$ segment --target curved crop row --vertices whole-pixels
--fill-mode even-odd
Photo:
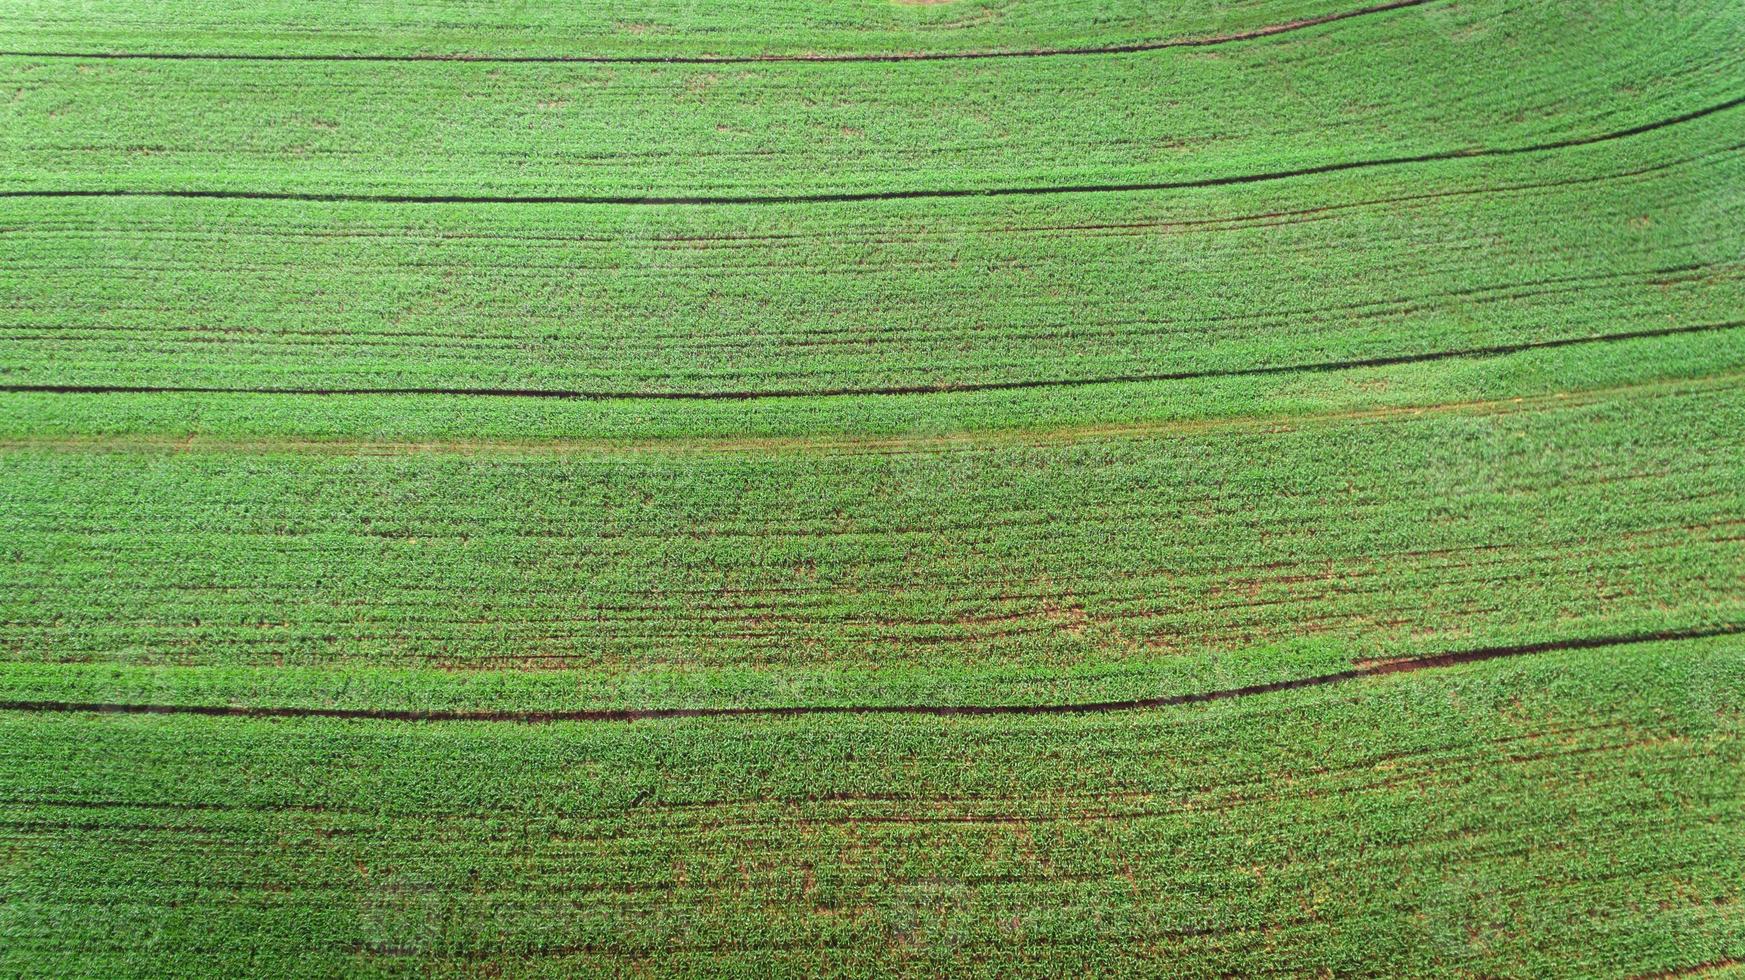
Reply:
[[[1734,111],[1612,144],[1523,157],[1179,193],[719,209],[488,205],[436,206],[161,200],[2,200],[0,358],[7,385],[271,389],[553,390],[617,395],[885,391],[1175,377],[1397,359],[1733,322],[1742,306],[1743,205],[1723,189],[1745,179]]]
[[[417,6],[349,4],[332,0],[244,2],[236,0],[173,0],[145,6],[112,0],[85,3],[75,12],[53,3],[14,1],[0,30],[0,50],[105,54],[139,57],[360,58],[460,58],[490,60],[880,59],[952,58],[1222,43],[1423,4],[1426,0],[1268,0],[1235,5],[1199,0],[1172,4],[1166,11],[1135,0],[1090,4],[1069,0],[1016,4],[995,0],[890,2],[866,0],[823,7],[799,1],[642,4],[630,20],[620,6],[595,0],[568,3],[450,4],[436,24]]]
[[[633,973],[657,962],[662,973],[1062,975],[1093,966],[1101,975],[1245,975],[1296,963],[1426,974],[1627,975],[1719,960],[1742,951],[1734,900],[1745,863],[1733,825],[1744,792],[1740,648],[1737,639],[1659,645],[1620,656],[1554,655],[1150,714],[1037,718],[829,718],[681,720],[620,725],[511,725],[0,714],[0,843],[9,858],[0,886],[0,970],[126,973],[150,947],[155,967],[201,973],[247,972],[285,961],[315,972]]]
[[[1369,18],[1225,48],[1136,53],[1099,58],[905,64],[545,65],[124,61],[0,57],[0,88],[13,93],[0,107],[0,191],[157,191],[454,196],[577,196],[694,198],[972,191],[1012,187],[1146,185],[1298,170],[1357,161],[1547,143],[1633,129],[1736,99],[1741,68],[1738,13],[1680,4],[1513,5],[1489,0],[1443,8],[1437,18]]]
[[[1386,657],[1570,635],[1618,634],[1736,621],[1743,476],[1731,445],[1744,422],[1734,377],[1524,403],[1504,402],[1436,412],[1185,432],[1084,434],[1070,441],[896,439],[874,447],[789,445],[700,452],[594,447],[445,452],[415,446],[25,443],[0,452],[11,555],[0,594],[0,637],[11,661],[365,668],[576,669],[607,685],[646,674],[748,675],[777,687],[785,671],[884,669],[929,672],[1002,665],[1044,671],[1185,655],[1196,659],[1308,638],[1349,656]]]

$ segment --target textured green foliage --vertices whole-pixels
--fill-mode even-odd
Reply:
[[[1366,655],[1740,618],[1730,586],[1745,495],[1745,461],[1734,451],[1745,414],[1733,380],[1640,386],[1602,393],[1293,422],[1078,431],[1013,437],[798,441],[745,448],[496,447],[453,442],[380,454],[368,443],[256,444],[246,451],[79,440],[18,447],[2,457],[15,559],[6,617],[16,657],[132,662],[576,666],[605,671],[751,666],[945,666],[993,662],[1053,666],[1170,652],[1210,653],[1318,634]]]
[[[0,815],[8,872],[0,881],[0,967],[27,972],[325,972],[554,975],[601,972],[1061,975],[1087,966],[1118,975],[1352,972],[1542,976],[1618,975],[1741,956],[1745,938],[1737,904],[1745,841],[1739,833],[1745,648],[1734,639],[1520,660],[1168,712],[1011,719],[819,718],[568,725],[0,715]]]
[[[844,193],[1195,181],[1373,159],[1584,139],[1660,122],[1738,97],[1745,15],[1735,5],[1674,2],[1522,5],[1488,0],[1415,8],[1212,49],[1061,58],[868,64],[648,65],[519,65],[452,63],[121,61],[0,57],[0,119],[0,189],[224,189],[250,192],[678,196]]]
[[[361,4],[327,0],[87,0],[75,8],[48,0],[14,0],[0,34],[5,49],[191,53],[228,52],[273,55],[434,55],[661,58],[706,55],[802,55],[810,53],[1029,51],[1070,46],[1101,46],[1218,37],[1365,9],[1333,0],[1254,0],[1234,5],[1217,0],[1176,0],[1165,8],[1138,0],[1113,0],[1092,8],[1057,0],[1020,4],[990,0],[946,4],[851,0],[826,6],[799,0],[693,0],[626,5],[608,0],[502,5],[474,0],[444,2],[435,18],[430,7],[413,4]]]
[[[1745,457],[1745,8],[1724,2],[1548,3],[1448,0],[1343,8],[1318,0],[578,3],[0,0],[0,973],[26,975],[1287,975],[1628,976],[1728,968],[1744,961]]]
[[[0,220],[20,227],[0,242],[9,334],[0,362],[17,381],[59,384],[183,385],[262,388],[361,387],[559,388],[609,393],[823,391],[1113,378],[1352,361],[1737,321],[1745,307],[1745,200],[1716,191],[1745,184],[1744,107],[1624,140],[1527,157],[1455,161],[1257,185],[1159,193],[738,207],[370,204],[142,199],[0,200]]]

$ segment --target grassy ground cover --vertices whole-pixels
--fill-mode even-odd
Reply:
[[[1340,3],[1335,0],[1260,0],[1237,4],[1191,0],[1160,10],[1134,0],[1117,0],[1092,9],[1061,2],[1015,4],[989,0],[967,4],[894,3],[866,0],[823,7],[802,2],[641,4],[632,12],[615,3],[521,4],[511,8],[475,2],[445,3],[439,19],[420,6],[346,4],[324,0],[309,2],[221,2],[85,3],[76,14],[60,4],[36,0],[12,4],[14,16],[0,31],[0,47],[7,50],[193,54],[235,52],[259,56],[398,55],[583,58],[598,56],[641,59],[696,56],[795,56],[839,54],[1013,52],[1218,38],[1348,15],[1382,15],[1411,3]]]
[[[865,451],[894,439],[937,445],[966,437],[1046,443],[1096,435],[1174,434],[1205,427],[1284,427],[1297,418],[1401,414],[1429,408],[1652,386],[1661,382],[1717,380],[1745,369],[1745,327],[1719,325],[1656,336],[1593,335],[1517,351],[1456,353],[1399,363],[1143,381],[899,394],[690,399],[646,398],[534,398],[503,395],[370,394],[331,396],[271,392],[127,391],[89,392],[13,391],[0,398],[0,420],[8,449],[46,441],[121,440],[121,446],[197,445],[239,449],[309,442],[408,450],[416,447],[542,450],[665,448],[670,451],[780,449],[801,438],[817,449],[847,441]]]
[[[1745,121],[1740,10],[1726,3],[1200,2],[683,5],[0,0],[0,973],[34,975],[1107,974],[1630,976],[1735,970],[1743,959],[1740,713],[1745,704]]]
[[[1745,921],[1739,916],[1742,647],[1731,639],[1519,659],[1165,711],[1027,719],[801,718],[538,725],[0,713],[0,854],[4,964],[22,971],[135,973],[144,962],[186,972],[320,972],[553,975],[640,972],[1055,975],[1087,966],[1115,975],[1352,972],[1521,976],[1625,975],[1726,960],[1745,954]]]
[[[1745,183],[1744,108],[1626,140],[1538,155],[1182,192],[721,208],[522,205],[435,205],[96,199],[0,201],[4,331],[0,365],[7,383],[284,388],[537,388],[610,393],[820,391],[1120,378],[1392,357],[1737,321],[1745,304],[1745,199],[1724,190]]]
[[[45,437],[20,441],[4,453],[12,553],[5,621],[11,659],[207,665],[586,667],[598,673],[745,668],[941,668],[986,664],[1071,667],[1094,661],[1241,650],[1311,635],[1359,655],[1736,622],[1741,413],[1735,374],[1553,395],[1279,420],[978,436],[635,446],[296,441],[287,443]]]
[[[510,65],[455,63],[109,61],[0,57],[0,120],[0,192],[117,189],[326,194],[712,196],[868,193],[1196,181],[1390,158],[1585,139],[1661,122],[1738,99],[1740,12],[1691,4],[1512,5],[1489,0],[1335,24],[1230,47],[1052,59],[880,64],[658,65]]]

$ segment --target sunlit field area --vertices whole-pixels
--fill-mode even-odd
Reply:
[[[1698,976],[1745,967],[1745,5],[1724,1],[1036,0],[576,1],[0,0],[0,974],[34,976]]]

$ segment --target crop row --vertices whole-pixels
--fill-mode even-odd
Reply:
[[[42,440],[81,442],[119,441],[142,448],[169,441],[181,445],[291,448],[304,443],[332,443],[335,450],[411,448],[565,452],[589,449],[782,450],[798,439],[817,449],[876,452],[900,441],[912,447],[984,434],[986,443],[1061,442],[1092,435],[1166,436],[1221,427],[1250,429],[1320,423],[1332,417],[1382,417],[1428,410],[1455,411],[1510,399],[1537,402],[1546,398],[1732,376],[1745,372],[1745,324],[1659,336],[1575,342],[1562,346],[1362,367],[1070,386],[908,394],[697,400],[626,398],[601,400],[419,394],[346,396],[170,392],[118,393],[10,392],[0,395],[0,447],[23,447]]]
[[[1254,973],[1259,967],[1551,976],[1625,975],[1725,959],[1745,950],[1736,904],[1745,855],[1733,824],[1745,792],[1739,725],[1745,661],[1737,638],[1643,647],[1621,657],[1563,654],[1165,712],[1035,719],[816,718],[538,726],[0,714],[1,962],[10,968],[100,973],[137,966],[143,948],[163,970],[472,973],[632,972],[657,961],[663,973],[786,972],[1049,975],[1091,964],[1110,975]]]
[[[617,393],[811,391],[1141,377],[1394,357],[1733,321],[1744,304],[1745,204],[1719,189],[1745,180],[1733,113],[1607,145],[1566,150],[1545,158],[1447,162],[1426,173],[1325,176],[1286,185],[1032,199],[715,208],[554,205],[407,205],[165,200],[0,200],[1,365],[10,383],[275,388],[556,388]]]
[[[618,65],[124,61],[1,57],[0,191],[198,190],[313,194],[715,196],[870,193],[1198,181],[1381,159],[1587,139],[1662,122],[1738,98],[1740,14],[1728,4],[1515,5],[1485,0],[1442,7],[1437,16],[1371,17],[1208,51],[1156,51],[1105,57],[898,64]]]
[[[1489,643],[1739,622],[1741,463],[1733,449],[1745,418],[1733,378],[1458,410],[1135,435],[1088,433],[1062,441],[901,439],[870,452],[832,442],[702,453],[654,448],[469,451],[465,448],[306,444],[226,446],[30,441],[0,453],[8,534],[0,633],[10,659],[216,666],[590,668],[593,679],[656,672],[1023,666],[1039,671],[1182,656],[1201,658],[1308,637],[1334,655],[1385,656]]]
[[[627,20],[622,6],[605,2],[521,3],[510,9],[482,3],[447,4],[436,22],[419,6],[347,4],[333,0],[237,2],[233,0],[174,0],[144,8],[117,0],[95,0],[74,12],[54,3],[12,3],[0,28],[0,50],[192,54],[231,53],[270,57],[441,55],[574,58],[603,57],[789,56],[933,52],[1023,51],[1208,39],[1263,30],[1365,9],[1362,0],[1272,0],[1235,6],[1209,0],[1190,0],[1161,11],[1136,0],[1100,3],[1094,12],[1073,3],[1034,3],[1015,6],[980,0],[969,3],[866,3],[823,8],[799,1],[649,5]]]

